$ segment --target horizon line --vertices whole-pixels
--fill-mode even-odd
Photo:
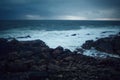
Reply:
[[[28,21],[26,20],[30,21],[34,20],[34,21],[47,20],[45,21],[49,20],[54,21],[54,20],[59,21],[120,21],[120,20],[103,20],[105,19],[101,20],[102,19],[98,20],[80,20],[82,19],[78,20],[79,19],[74,20],[64,19],[0,19],[0,21],[4,20],[2,21],[7,20],[11,21],[16,20],[24,20]]]

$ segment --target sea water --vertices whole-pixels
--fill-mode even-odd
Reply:
[[[2,21],[1,19],[0,24],[0,38],[15,38],[21,41],[32,40],[34,40],[39,39],[44,41],[48,46],[52,48],[56,48],[57,46],[61,46],[65,48],[70,49],[72,51],[73,51],[77,48],[80,48],[83,43],[85,43],[86,40],[97,40],[97,39],[105,37],[116,34],[119,32],[120,32],[120,21],[89,21],[71,20],[4,20]],[[85,53],[87,54],[85,55],[90,55],[90,51],[89,51]],[[29,36],[31,37],[24,37],[26,36],[30,35]]]

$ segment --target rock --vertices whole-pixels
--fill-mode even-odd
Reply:
[[[80,54],[81,54],[85,51],[81,48],[77,48],[75,51]]]
[[[10,44],[13,45],[19,44],[19,41],[14,38],[14,39],[10,41]]]
[[[87,49],[91,49],[92,45],[93,47],[93,43],[94,41],[93,40],[89,40],[85,42],[82,46],[82,48]]]
[[[64,54],[71,54],[72,53],[69,49],[65,49],[64,52]]]
[[[45,42],[44,42],[40,40],[33,40],[35,41],[31,41],[31,45],[34,47],[39,47],[37,46],[44,47],[45,46],[46,48],[46,46]]]
[[[70,36],[76,36],[78,34],[73,34]]]
[[[7,43],[7,39],[3,38],[0,38],[0,44],[5,43]]]
[[[120,36],[120,32],[118,32],[118,36]]]
[[[48,70],[51,71],[60,71],[61,69],[59,66],[51,63],[49,63],[48,66]]]
[[[12,62],[8,64],[7,63],[6,70],[6,71],[11,72],[25,72],[29,70],[29,67],[28,69],[27,64],[26,66],[23,62],[19,61],[19,63]]]
[[[39,40],[27,41],[22,41],[22,43],[25,47],[26,46],[39,47],[47,47],[47,44],[46,46],[45,42],[42,41],[38,39]]]
[[[120,36],[115,36],[115,35],[112,37],[107,37],[99,39],[95,41],[91,40],[86,41],[82,46],[82,48],[87,49],[91,49],[91,47],[94,47],[96,50],[104,52],[117,54],[120,55]]]
[[[31,38],[31,36],[29,35],[21,37],[16,37],[19,38]]]
[[[115,31],[113,31],[104,31],[101,33],[111,33]]]
[[[88,35],[90,35],[90,33],[85,34]]]
[[[9,41],[0,38],[0,80],[71,80],[75,79],[80,80],[119,80],[120,78],[120,59],[118,58],[106,58],[104,59],[100,58],[96,58],[88,56],[86,56],[82,54],[78,54],[79,51],[81,53],[85,50],[83,49],[77,49],[77,50],[73,52],[68,49],[64,49],[64,48],[60,46],[54,49],[48,47],[44,42],[40,40],[30,41],[19,41],[15,40]],[[99,50],[104,51],[108,51],[112,52],[110,50],[111,46],[114,50],[112,51],[118,54],[120,52],[120,48],[119,44],[120,38],[119,36],[115,36],[113,37],[103,38],[99,40],[99,39],[95,41],[91,40],[85,42],[87,43],[83,46],[89,49],[92,47],[94,47]],[[1,55],[2,53],[3,55],[2,57]]]
[[[36,71],[29,73],[29,77],[28,75],[29,79],[30,80],[45,80],[48,76],[49,78],[48,72],[42,71],[37,72],[39,71],[34,72]]]
[[[21,58],[28,58],[35,54],[34,52],[30,51],[23,51],[25,52],[20,52],[19,54]]]
[[[104,38],[97,40],[94,44],[94,46],[97,50],[109,53],[113,53],[118,54],[120,55],[119,51],[120,49],[120,41],[119,43],[120,39],[120,36],[116,36],[112,37]]]
[[[112,42],[107,41],[103,39],[100,39],[94,43],[95,50],[96,48],[97,50],[109,53],[113,53],[113,47],[111,43]]]
[[[0,56],[5,55],[7,55],[5,54],[9,52],[9,49],[8,51],[9,47],[7,39],[1,38],[0,39]]]
[[[18,52],[13,52],[8,54],[8,58],[6,58],[10,61],[13,61],[19,58],[19,56]]]
[[[69,61],[71,61],[75,59],[71,56],[67,56],[69,57],[65,57],[64,60]]]
[[[52,53],[52,56],[55,57],[56,57],[63,53],[63,49],[64,51],[63,47],[59,46],[57,48],[56,47]]]

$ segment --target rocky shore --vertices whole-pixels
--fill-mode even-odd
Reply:
[[[120,55],[120,33],[116,34],[118,35],[112,35],[108,37],[102,38],[95,41],[91,40],[86,41],[82,46],[82,48],[87,49],[91,49],[92,47],[99,51],[108,53],[113,54],[115,54]]]
[[[15,39],[8,41],[7,39],[1,38],[0,41],[0,80],[120,80],[120,59],[118,58],[110,58],[112,57],[104,58],[95,58],[87,56],[81,54],[77,54],[77,51],[72,52],[68,49],[64,49],[63,47],[59,46],[56,48],[55,49],[51,48],[44,43],[44,42],[40,40],[28,41],[18,41]],[[110,41],[109,40],[113,42],[116,47],[114,51],[118,51],[117,55],[118,54],[120,54],[119,52],[120,48],[119,49],[120,44],[117,43],[120,41],[120,37],[118,36],[114,37],[112,37],[112,41],[111,38],[111,37],[104,40],[102,41],[105,41],[106,46],[111,47],[107,45],[106,41]],[[101,42],[101,39],[95,42],[93,41],[87,41],[84,45],[83,43],[83,48],[89,49],[96,43],[97,45],[100,40]],[[97,46],[96,50],[98,48]]]

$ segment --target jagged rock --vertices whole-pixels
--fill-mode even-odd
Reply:
[[[1,38],[0,39],[0,55],[7,55],[5,54],[9,52],[9,49],[8,51],[9,47],[7,39]]]
[[[77,48],[75,51],[80,54],[82,54],[84,51],[85,50],[81,48]]]
[[[86,41],[82,46],[82,48],[87,49],[91,49],[91,47],[93,47],[97,50],[104,52],[117,54],[120,55],[120,36],[114,36],[112,37],[108,37],[99,39],[95,41],[91,40],[93,41],[90,40]]]
[[[82,46],[82,48],[87,49],[91,49],[92,45],[93,47],[93,43],[94,41],[93,40],[89,40],[85,42]]]
[[[52,56],[55,57],[61,56],[59,55],[62,54],[64,50],[63,47],[59,46],[57,48],[56,47],[52,53]]]
[[[7,43],[7,39],[3,38],[0,38],[0,44],[5,43]]]
[[[81,49],[75,52],[76,51],[73,52],[68,49],[63,49],[65,48],[61,47],[60,46],[54,49],[48,47],[44,42],[40,40],[34,41],[19,41],[15,40],[9,41],[0,38],[0,80],[76,80],[74,79],[81,80],[119,80],[120,78],[120,59],[118,58],[109,58],[103,59],[99,58],[95,58],[83,55],[84,54],[78,54],[78,51],[81,52],[83,51]],[[94,47],[98,47],[98,49],[100,45],[104,45],[103,43],[103,42],[106,43],[105,45],[109,45],[109,43],[113,46],[114,52],[119,53],[120,48],[119,43],[119,36],[114,36],[116,37],[113,37],[102,39],[99,41],[98,40],[94,42],[95,41],[86,41],[87,45],[86,47],[86,44],[84,44],[86,48]],[[104,47],[99,49],[105,49],[103,48],[107,46],[101,46]],[[3,55],[2,57],[1,55],[2,53]]]
[[[64,52],[64,54],[71,54],[72,53],[69,49],[65,49]]]

